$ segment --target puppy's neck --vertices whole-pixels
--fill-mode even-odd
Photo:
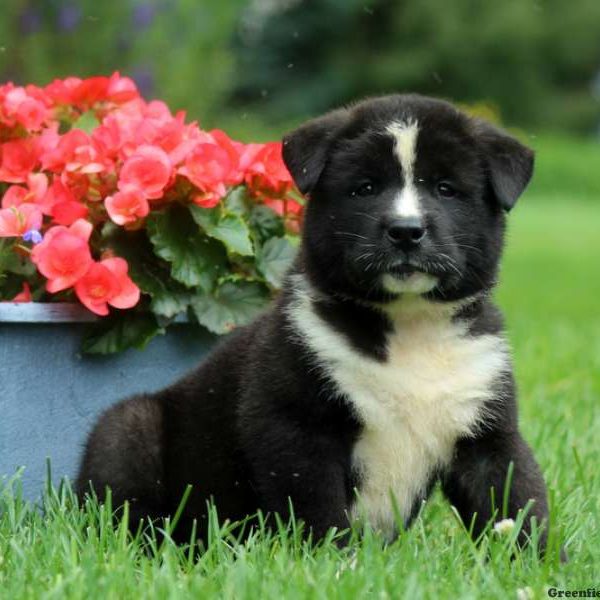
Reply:
[[[442,301],[429,298],[424,294],[404,293],[396,299],[386,302],[374,302],[360,299],[349,296],[328,294],[315,287],[304,273],[296,273],[291,278],[295,297],[302,297],[314,306],[326,305],[332,308],[342,306],[347,308],[354,306],[358,312],[370,311],[378,313],[384,317],[391,325],[408,321],[450,321],[474,305],[481,299],[483,294],[476,294],[462,299],[450,301]]]
[[[313,286],[305,275],[297,273],[291,276],[291,294],[288,298],[286,312],[294,328],[309,336],[322,336],[324,327],[343,335],[355,349],[379,361],[385,361],[387,357],[388,341],[395,334],[413,335],[421,329],[429,331],[443,328],[459,316],[466,308],[475,304],[472,298],[462,301],[442,303],[427,299],[421,296],[407,295],[389,303],[372,303],[344,297],[335,297],[325,294]]]
[[[465,313],[466,309],[477,303],[481,296],[476,294],[463,299],[452,301],[441,301],[430,299],[424,295],[410,294],[403,294],[397,299],[387,303],[379,303],[375,306],[388,317],[392,323],[400,325],[407,322],[417,322],[450,321]]]

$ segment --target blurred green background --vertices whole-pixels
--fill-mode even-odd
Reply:
[[[366,95],[409,90],[445,97],[462,103],[484,103],[506,123],[533,131],[549,131],[591,136],[600,129],[600,1],[591,0],[418,0],[2,0],[0,18],[0,81],[47,83],[56,77],[104,74],[117,70],[136,79],[146,98],[163,98],[175,109],[184,109],[206,127],[220,126],[241,139],[275,137],[297,122],[335,106]]]
[[[327,0],[0,0],[0,81],[44,84],[57,77],[108,74],[116,70],[135,79],[146,99],[163,98],[173,110],[183,109],[204,128],[220,127],[242,141],[274,140],[304,120],[346,102],[369,95],[402,91],[413,91],[448,98],[508,126],[538,152],[537,170],[531,190],[534,196],[563,199],[565,195],[600,198],[600,60],[600,0]]]

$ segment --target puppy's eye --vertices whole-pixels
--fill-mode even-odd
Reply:
[[[446,198],[452,198],[456,197],[458,193],[456,189],[452,185],[447,182],[442,181],[437,184],[437,191],[440,196]]]
[[[373,195],[375,192],[375,185],[370,181],[365,181],[358,186],[352,193],[352,196],[359,196],[364,197]]]

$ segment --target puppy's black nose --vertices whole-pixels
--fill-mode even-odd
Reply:
[[[421,242],[425,235],[425,227],[421,218],[417,217],[404,217],[392,220],[388,223],[386,233],[388,238],[394,245],[404,249],[416,248]]]

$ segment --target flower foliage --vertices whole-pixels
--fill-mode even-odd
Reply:
[[[44,87],[0,85],[0,301],[79,302],[99,318],[83,345],[88,352],[111,352],[144,343],[182,313],[192,315],[209,330],[220,335],[251,319],[265,305],[292,259],[302,213],[302,201],[283,162],[280,143],[246,144],[233,140],[223,130],[204,131],[194,122],[186,122],[184,112],[173,114],[162,101],[144,101],[131,80],[116,73],[109,77],[59,79]]]

